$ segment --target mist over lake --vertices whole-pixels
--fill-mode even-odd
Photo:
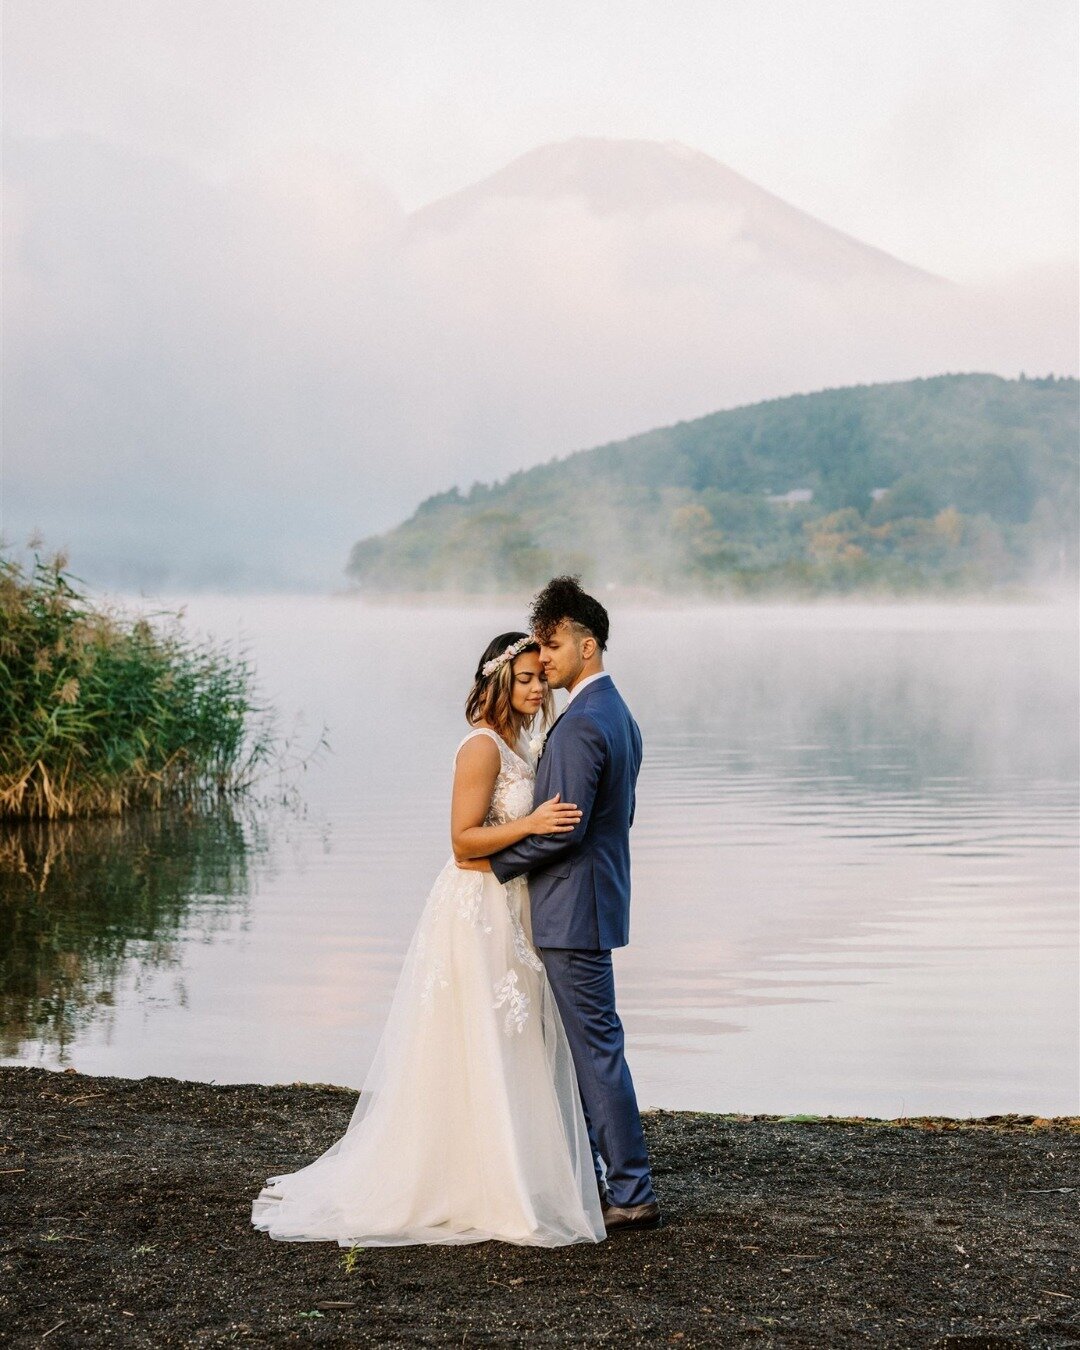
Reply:
[[[856,604],[625,608],[614,602],[607,667],[637,716],[646,742],[635,827],[631,945],[614,957],[629,1057],[643,1107],[879,1114],[1072,1113],[1077,1109],[1077,627],[1073,605]],[[349,598],[196,596],[185,615],[190,629],[244,644],[258,668],[264,693],[309,748],[325,723],[331,748],[297,777],[303,807],[232,805],[210,822],[177,822],[165,814],[12,830],[9,838],[49,869],[33,901],[9,852],[0,867],[3,898],[18,909],[18,943],[2,993],[5,1062],[74,1066],[87,1072],[229,1081],[329,1081],[358,1087],[376,1043],[405,947],[431,883],[447,855],[452,753],[466,730],[461,707],[477,655],[492,635],[523,621],[511,606],[366,605]]]

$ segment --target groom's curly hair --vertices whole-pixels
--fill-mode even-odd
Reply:
[[[563,575],[554,578],[535,596],[530,614],[531,631],[539,640],[546,641],[563,619],[567,619],[583,637],[586,633],[594,637],[601,651],[605,650],[609,633],[609,619],[607,611],[601,603],[582,589],[579,576]]]

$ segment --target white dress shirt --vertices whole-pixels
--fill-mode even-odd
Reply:
[[[568,696],[567,708],[572,701],[587,685],[609,673],[606,671],[600,671],[582,680],[573,687]]]

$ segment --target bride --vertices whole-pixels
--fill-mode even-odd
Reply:
[[[456,862],[481,858],[531,835],[570,832],[582,813],[556,796],[533,810],[534,766],[525,737],[538,717],[548,727],[554,710],[534,638],[511,631],[494,639],[483,654],[465,709],[471,729],[456,754],[450,828],[454,851],[433,884],[407,952],[383,1033],[346,1132],[318,1158],[296,1172],[272,1176],[252,1204],[252,1224],[277,1240],[333,1240],[343,1247],[500,1241],[541,1246],[600,1241],[606,1236],[587,1130],[568,1040],[543,966],[532,945],[527,882],[521,877],[502,885],[490,871],[460,869]]]

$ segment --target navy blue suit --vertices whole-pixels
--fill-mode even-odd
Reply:
[[[623,1029],[616,1011],[611,949],[628,943],[630,891],[629,830],[634,817],[636,781],[642,757],[641,732],[609,676],[603,673],[577,695],[551,729],[537,768],[535,799],[538,804],[560,792],[562,801],[577,803],[583,817],[572,832],[549,836],[531,836],[490,856],[491,868],[500,883],[528,873],[533,941],[545,966],[572,1049],[599,1177],[602,1160],[610,1203],[621,1206],[644,1204],[655,1199],[633,1083],[625,1061]]]

